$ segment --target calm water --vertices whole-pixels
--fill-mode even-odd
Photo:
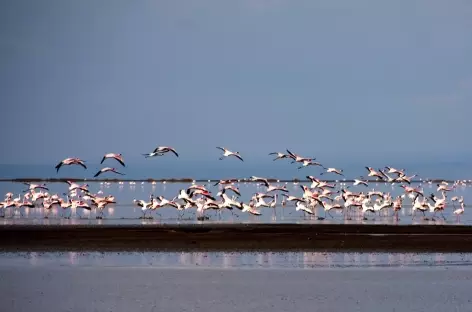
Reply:
[[[262,312],[281,311],[365,311],[369,312],[416,311],[438,312],[449,311],[471,311],[470,283],[472,279],[471,254],[444,254],[324,253],[320,252],[286,253],[183,253],[50,253],[0,254],[0,291],[2,295],[2,308],[6,311],[172,311],[258,311]]]
[[[174,208],[163,208],[158,210],[160,216],[153,213],[154,220],[143,220],[138,218],[142,215],[141,209],[133,204],[133,199],[149,200],[150,194],[171,199],[178,194],[180,189],[187,188],[191,184],[169,183],[138,183],[134,185],[113,183],[103,183],[88,181],[90,192],[95,193],[101,190],[104,194],[116,196],[117,204],[108,206],[105,210],[104,219],[97,221],[95,209],[90,213],[81,209],[72,212],[72,218],[68,220],[60,219],[61,210],[53,209],[48,219],[44,219],[44,209],[23,209],[21,218],[18,211],[14,217],[9,210],[6,218],[1,220],[0,224],[33,222],[45,224],[68,223],[151,223],[174,222],[196,222],[196,216],[191,212],[187,212],[181,217]],[[198,162],[190,163],[172,158],[151,159],[146,165],[136,165],[130,164],[124,168],[117,163],[115,167],[126,174],[126,178],[142,179],[151,177],[156,178],[181,178],[185,177],[218,179],[235,177],[244,178],[254,175],[275,178],[303,178],[307,175],[319,176],[320,168],[305,168],[298,170],[296,165],[284,160],[272,162],[270,157],[267,162],[257,166],[250,162],[242,163],[227,161]],[[305,217],[303,213],[294,211],[294,207],[289,205],[284,208],[279,206],[274,210],[270,208],[261,208],[262,216],[257,217],[235,211],[235,215],[226,210],[220,216],[213,211],[207,211],[206,216],[210,217],[210,221],[229,222],[334,222],[396,223],[391,216],[370,216],[368,221],[358,220],[346,221],[340,212],[331,212],[334,218],[327,216],[319,209],[316,217]],[[102,166],[90,164],[88,170],[74,166],[62,168],[57,175],[53,165],[0,165],[0,178],[17,178],[34,177],[38,178],[57,177],[74,177],[79,178],[90,177]],[[407,169],[409,175],[417,173],[423,178],[467,179],[469,170],[465,164],[423,164],[412,166],[396,166]],[[407,198],[404,202],[405,209],[401,210],[399,223],[456,223],[455,216],[450,215],[455,208],[450,203],[444,214],[446,221],[439,217],[434,221],[423,221],[420,213],[413,222],[410,213],[411,202]],[[388,191],[394,196],[402,193],[402,189],[396,185],[388,185],[384,183],[371,183],[368,188],[361,186],[350,186],[351,191],[371,190]],[[238,186],[242,194],[240,200],[247,202],[255,192],[264,192],[265,188],[251,183],[239,183]],[[17,198],[27,187],[21,183],[0,182],[0,194],[13,192]],[[449,198],[463,195],[466,205],[472,201],[472,194],[470,186],[461,186],[449,193]],[[361,165],[343,167],[347,178],[366,174],[366,170]],[[69,190],[67,183],[49,183],[50,193],[61,195]],[[298,196],[302,194],[300,186],[289,182],[287,186],[291,195]],[[426,194],[436,193],[436,185],[422,184]],[[472,224],[472,216],[466,211],[459,223]],[[211,183],[205,183],[206,187],[215,195],[219,189]],[[337,190],[348,185],[339,182]],[[113,160],[108,160],[107,166],[114,166]],[[318,221],[318,217],[327,219],[322,221]],[[117,177],[110,174],[104,177]],[[325,175],[326,179],[334,176]],[[277,200],[280,204],[281,197]]]
[[[15,253],[0,253],[0,267],[87,267],[91,266],[98,267],[145,267],[178,268],[216,268],[227,269],[250,268],[285,269],[347,268],[371,268],[394,267],[402,268],[413,267],[452,266],[472,266],[472,253],[394,253],[314,252],[118,252],[31,252]]]
[[[137,224],[188,222],[198,222],[194,213],[195,209],[186,212],[181,216],[177,210],[171,207],[158,209],[159,215],[152,213],[154,220],[145,220],[139,219],[142,215],[141,208],[133,204],[133,199],[142,199],[148,201],[151,193],[157,196],[161,195],[170,200],[177,195],[180,189],[187,188],[191,183],[138,183],[134,185],[126,184],[98,182],[88,182],[90,191],[96,193],[101,190],[104,195],[114,195],[118,204],[110,204],[105,210],[104,219],[97,221],[95,208],[90,212],[81,209],[62,211],[60,207],[52,209],[48,219],[44,219],[45,213],[43,208],[22,208],[21,215],[17,210],[13,216],[13,210],[7,211],[6,218],[0,219],[0,224],[21,223],[49,224],[68,223],[76,224],[80,223],[121,224]],[[206,211],[205,215],[211,219],[203,222],[318,222],[343,223],[347,222],[380,223],[397,223],[391,215],[393,211],[385,212],[381,217],[367,214],[369,220],[356,219],[348,221],[341,212],[332,211],[332,218],[319,208],[316,216],[306,216],[300,211],[296,212],[293,204],[289,203],[286,207],[278,205],[276,209],[268,208],[261,208],[262,216],[253,216],[234,209],[234,216],[230,211],[226,210],[219,215],[214,211]],[[454,224],[458,223],[452,212],[454,209],[450,203],[444,213],[446,220],[442,219],[438,213],[435,221],[424,220],[420,212],[413,221],[411,215],[411,203],[410,199],[404,199],[404,208],[400,213],[400,224],[422,223],[447,224]],[[402,189],[396,185],[388,185],[384,183],[372,184],[367,188],[363,186],[350,186],[352,191],[371,190],[390,191],[394,196],[402,193]],[[240,183],[236,184],[241,192],[241,200],[247,202],[255,192],[263,192],[265,187],[256,185],[252,183]],[[27,187],[21,183],[0,182],[0,193],[12,192],[17,196]],[[449,196],[463,196],[466,204],[472,202],[472,190],[470,185],[457,187],[454,191],[449,192]],[[58,193],[61,197],[68,189],[68,183],[48,183],[51,194]],[[287,187],[291,195],[301,196],[302,192],[299,184],[287,183]],[[472,224],[472,215],[466,211],[460,218],[460,224]],[[436,185],[422,184],[426,194],[436,193]],[[206,187],[216,195],[219,186],[213,186],[213,183],[206,183]],[[61,213],[68,215],[72,213],[71,219],[62,219]],[[318,217],[327,218],[319,221]],[[340,183],[339,186],[347,186]],[[279,203],[282,198],[278,198]]]
[[[361,311],[365,312],[420,311],[434,312],[455,311],[471,311],[470,286],[472,275],[469,255],[434,254],[425,256],[420,254],[329,254],[317,253],[207,254],[203,253],[159,254],[67,254],[52,254],[0,255],[0,291],[2,295],[2,308],[6,311],[169,311],[257,311],[261,312],[282,311]]]

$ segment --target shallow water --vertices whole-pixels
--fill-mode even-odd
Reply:
[[[0,253],[0,267],[34,267],[38,268],[47,267],[149,267],[172,268],[209,268],[232,269],[244,268],[287,269],[345,268],[374,268],[391,267],[404,268],[411,267],[472,266],[472,253],[404,253],[326,252],[24,252],[20,253],[14,252]]]
[[[119,224],[188,223],[198,222],[194,213],[187,211],[181,216],[179,212],[173,208],[158,208],[159,215],[152,213],[154,220],[144,220],[139,218],[143,215],[140,208],[133,204],[133,199],[149,200],[151,194],[171,199],[177,195],[180,189],[188,188],[191,183],[140,183],[135,185],[103,182],[88,182],[90,191],[94,194],[101,190],[104,195],[114,195],[118,204],[109,205],[104,211],[104,219],[97,221],[95,209],[90,212],[82,209],[62,211],[62,209],[56,208],[52,209],[47,219],[44,218],[46,213],[43,208],[22,208],[21,212],[9,209],[6,214],[6,218],[0,219],[0,224],[24,223],[47,224]],[[264,222],[268,223],[277,222],[292,223],[296,222],[355,223],[400,224],[472,224],[472,216],[466,211],[459,221],[452,213],[454,206],[449,204],[444,213],[445,220],[438,214],[434,221],[429,220],[425,221],[420,212],[413,221],[411,214],[411,203],[410,199],[404,199],[404,208],[400,213],[400,221],[395,221],[390,211],[381,216],[368,215],[368,220],[361,220],[359,215],[357,219],[347,220],[340,211],[331,211],[332,217],[325,214],[319,207],[316,216],[306,216],[300,211],[295,211],[294,206],[289,203],[285,208],[278,204],[275,210],[271,208],[261,208],[262,216],[254,216],[235,210],[233,215],[228,209],[219,214],[214,211],[208,211],[204,214],[211,219],[204,222]],[[383,183],[372,183],[369,188],[362,186],[350,186],[349,190],[358,191],[366,191],[370,190],[389,191],[394,196],[401,194],[403,190],[397,185],[391,185]],[[239,199],[247,202],[254,193],[264,191],[265,187],[250,183],[237,183],[242,195]],[[12,191],[15,197],[22,193],[27,187],[22,183],[0,182],[0,195]],[[448,194],[449,198],[456,196],[463,196],[466,204],[472,200],[470,185],[458,187]],[[50,194],[58,194],[64,197],[63,193],[67,192],[69,186],[65,183],[49,183]],[[286,183],[288,189],[290,195],[301,196],[302,192],[300,184]],[[422,186],[426,194],[437,193],[435,185],[424,183]],[[213,183],[205,183],[206,187],[215,195],[218,191],[218,186],[214,186]],[[336,191],[341,187],[346,187],[345,183],[338,183]],[[64,219],[61,215],[68,215],[72,213],[71,219]],[[319,222],[318,217],[326,219]],[[279,195],[278,202],[281,200]],[[277,183],[281,185],[285,183]]]
[[[469,287],[472,279],[471,254],[432,254],[318,253],[183,253],[54,253],[0,254],[0,291],[3,297],[2,308],[7,311],[225,311],[371,311],[380,312],[403,311],[422,311],[435,312],[472,310]]]

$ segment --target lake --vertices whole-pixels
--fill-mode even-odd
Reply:
[[[3,296],[2,307],[9,311],[147,311],[239,311],[243,310],[252,311],[373,311],[377,312],[410,311],[442,312],[447,311],[472,311],[469,287],[472,276],[472,254],[356,253],[332,253],[314,252],[286,253],[181,253],[4,253],[0,254],[0,291]]]
[[[104,218],[97,221],[95,208],[90,212],[82,209],[64,211],[60,208],[54,208],[48,214],[48,219],[44,219],[46,213],[43,208],[22,208],[21,215],[19,210],[12,216],[13,210],[7,211],[6,218],[0,219],[0,224],[24,223],[47,224],[77,224],[81,223],[122,224],[174,223],[178,222],[189,223],[197,222],[195,214],[189,211],[184,212],[182,216],[174,207],[157,209],[160,215],[152,213],[153,219],[139,219],[143,215],[140,208],[133,203],[134,199],[149,201],[149,195],[162,196],[170,200],[178,194],[179,190],[189,187],[192,183],[166,183],[158,182],[154,184],[147,182],[132,184],[128,182],[118,183],[88,181],[89,189],[92,193],[103,192],[103,195],[114,195],[117,203],[107,206],[104,211]],[[398,222],[392,217],[392,210],[379,217],[371,214],[367,214],[368,220],[362,220],[359,215],[355,220],[345,220],[345,216],[341,212],[331,211],[332,216],[326,215],[319,207],[316,216],[306,216],[302,211],[296,211],[293,204],[289,203],[284,207],[280,206],[280,196],[276,209],[268,208],[261,208],[262,216],[255,216],[235,210],[231,213],[228,209],[219,214],[214,211],[208,211],[204,214],[210,218],[207,222],[313,222],[350,223],[355,222],[389,224],[395,223],[404,224],[416,223],[453,224],[458,223],[452,211],[459,206],[449,203],[444,213],[446,220],[442,219],[439,213],[434,221],[424,221],[420,212],[417,216],[413,221],[411,214],[411,199],[404,199],[404,208],[400,213],[400,218]],[[339,182],[335,191],[348,186],[351,191],[367,191],[371,190],[388,191],[394,196],[403,194],[403,189],[398,186],[384,183],[371,183],[370,187],[361,186],[351,186],[347,183]],[[251,183],[242,183],[236,183],[240,190],[241,194],[240,200],[247,202],[255,192],[264,192],[265,187]],[[0,182],[0,193],[13,192],[15,198],[28,187],[22,183]],[[448,193],[449,199],[453,196],[463,196],[466,204],[472,200],[471,185],[457,186],[453,191]],[[68,183],[48,183],[50,194],[57,194],[65,198],[63,194],[68,191]],[[273,184],[286,185],[290,195],[301,196],[302,190],[299,184],[291,182]],[[439,195],[434,184],[422,183],[426,195],[434,193]],[[466,209],[460,220],[460,224],[472,224],[472,218]],[[204,184],[215,196],[220,188],[213,183],[197,183]],[[71,219],[62,219],[61,214],[68,215],[72,213]],[[320,222],[317,217],[326,218]],[[304,184],[309,186],[309,182]]]

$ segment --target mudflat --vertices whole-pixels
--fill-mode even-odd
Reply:
[[[377,251],[456,252],[472,252],[472,227],[459,225],[379,225],[345,224],[214,224],[176,224],[142,225],[5,225],[0,227],[0,251],[130,251],[134,250],[165,251],[197,250],[216,251],[268,250],[277,251],[296,250]]]

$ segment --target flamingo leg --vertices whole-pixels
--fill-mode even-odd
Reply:
[[[444,216],[442,211],[441,210],[441,215],[444,220],[446,220],[445,216]]]

